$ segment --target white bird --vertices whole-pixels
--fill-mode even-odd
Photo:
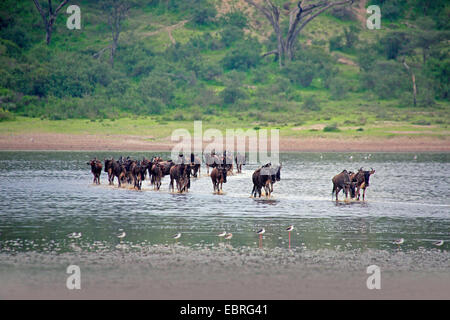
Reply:
[[[72,239],[76,239],[81,238],[82,235],[81,232],[74,232],[68,235],[68,237]]]
[[[402,238],[398,239],[397,239],[393,241],[393,245],[394,244],[400,245],[404,243],[404,239]]]
[[[285,229],[287,230],[286,231],[290,232],[294,230],[294,226],[292,225],[291,225]]]
[[[220,237],[224,237],[228,234],[226,233],[228,232],[224,231],[220,233],[216,236]]]
[[[412,159],[417,160],[417,155],[414,155],[414,158]]]
[[[125,232],[122,232],[116,236],[120,239],[123,239],[126,235],[126,233]],[[120,229],[119,231],[121,231]]]
[[[260,229],[260,230],[256,232],[256,233],[261,235],[265,233],[265,229],[263,228]]]
[[[228,233],[225,235],[225,239],[228,240],[230,240],[233,236],[233,234],[232,233]]]
[[[438,240],[440,241],[433,242],[433,245],[438,246],[442,246],[444,244],[444,240]]]
[[[353,156],[350,156],[349,159],[352,160],[353,158]]]
[[[176,240],[180,238],[181,237],[181,233],[178,233],[174,235],[173,238],[173,239],[177,239]]]

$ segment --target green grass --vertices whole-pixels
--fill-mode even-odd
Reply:
[[[225,137],[226,129],[280,129],[280,137],[298,137],[361,138],[419,137],[449,138],[450,130],[447,126],[429,125],[420,126],[408,123],[375,121],[365,126],[341,125],[333,118],[327,121],[307,121],[300,126],[296,126],[292,123],[281,124],[267,123],[263,125],[256,121],[251,122],[245,119],[241,120],[231,116],[211,116],[208,120],[202,122],[203,131],[213,128],[221,130]],[[170,137],[174,130],[182,128],[193,134],[194,122],[190,120],[178,121],[164,121],[159,117],[146,117],[124,118],[114,120],[99,120],[93,121],[80,119],[58,120],[43,120],[35,118],[18,117],[14,120],[0,122],[0,135],[5,135],[31,133],[53,133],[76,134],[105,135],[137,135],[152,140],[162,140]],[[318,125],[331,126],[336,123],[339,131],[327,131],[313,128]],[[364,131],[357,131],[362,127]]]

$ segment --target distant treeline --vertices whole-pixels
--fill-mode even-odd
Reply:
[[[383,31],[376,34],[375,39],[367,36],[351,10],[344,8],[331,11],[326,15],[332,22],[342,26],[325,41],[318,39],[308,43],[303,36],[299,38],[293,60],[278,68],[276,55],[262,55],[277,46],[275,34],[263,40],[251,32],[254,24],[247,15],[236,9],[219,16],[215,1],[201,0],[139,1],[131,2],[131,8],[124,22],[114,59],[114,67],[109,62],[109,52],[99,53],[104,43],[108,44],[110,31],[100,3],[89,1],[73,1],[82,8],[83,29],[77,33],[65,29],[65,14],[58,16],[50,45],[45,44],[42,20],[32,1],[3,0],[0,5],[0,119],[9,119],[14,114],[52,119],[81,118],[115,118],[127,115],[165,115],[176,121],[190,117],[200,119],[205,115],[223,112],[320,112],[323,101],[350,99],[359,94],[370,100],[394,99],[400,107],[414,107],[413,94],[416,86],[416,106],[431,108],[437,102],[448,103],[450,66],[449,41],[450,6],[448,1],[404,0],[370,1],[381,6],[383,17]],[[175,43],[142,36],[131,30],[137,26],[154,22],[142,19],[147,13],[161,24],[166,21],[189,20],[182,29],[187,38]],[[342,55],[355,63],[356,68],[343,72],[336,61]],[[305,93],[315,90],[323,94],[321,100]],[[257,23],[267,23],[262,16]]]

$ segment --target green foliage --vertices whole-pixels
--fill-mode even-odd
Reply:
[[[300,50],[296,60],[288,63],[282,71],[285,76],[294,84],[304,87],[309,87],[314,79],[318,79],[322,82],[324,87],[328,88],[330,79],[336,75],[337,71],[334,65],[334,59],[322,49],[315,47],[311,48],[304,48]]]
[[[60,14],[56,22],[51,45],[45,45],[42,21],[32,1],[2,0],[0,4],[0,101],[3,119],[21,115],[50,119],[85,118],[117,118],[133,115],[159,115],[162,121],[203,119],[220,114],[233,114],[237,110],[247,111],[238,115],[259,121],[260,125],[274,122],[285,123],[325,119],[315,113],[328,112],[329,108],[338,104],[357,105],[362,109],[377,103],[380,98],[393,106],[412,107],[412,78],[402,63],[405,59],[416,76],[418,92],[416,105],[420,108],[439,108],[449,101],[450,60],[448,46],[449,6],[447,1],[414,0],[370,1],[382,5],[382,17],[395,22],[383,24],[383,32],[359,32],[360,21],[354,21],[354,12],[345,6],[339,6],[309,25],[301,34],[296,45],[295,58],[280,69],[275,54],[261,58],[261,53],[276,49],[276,36],[268,33],[256,18],[236,9],[217,15],[218,2],[211,0],[156,0],[134,1],[121,34],[113,69],[108,62],[111,37],[106,17],[98,3],[83,1],[82,30],[70,31],[65,28],[65,14]],[[340,63],[328,52],[327,43],[331,50],[341,50],[349,60],[356,61],[359,67]],[[288,28],[288,17],[281,15],[281,28]],[[390,115],[377,112],[379,120]],[[336,116],[347,116],[341,113],[339,108]],[[187,19],[186,25],[178,24]]]
[[[337,125],[338,124],[334,123],[329,125],[328,125],[325,127],[323,129],[324,132],[339,132],[340,130]]]
[[[195,0],[196,3],[192,5],[193,19],[193,21],[197,24],[201,25],[205,25],[209,24],[214,21],[216,14],[217,16],[217,11],[215,7],[211,2],[204,0]]]
[[[232,49],[231,51],[226,54],[222,61],[224,68],[230,70],[235,69],[244,71],[257,66],[261,60],[260,55],[260,44],[254,39],[250,38],[242,41],[238,44],[236,49]]]

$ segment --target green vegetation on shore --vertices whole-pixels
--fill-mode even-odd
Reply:
[[[366,30],[357,11],[344,7],[335,8],[313,20],[301,33],[297,41],[294,59],[280,69],[275,55],[261,56],[276,48],[276,38],[264,17],[242,0],[216,1],[210,0],[130,1],[131,7],[125,20],[112,67],[108,49],[111,39],[107,16],[100,1],[69,1],[80,6],[82,17],[82,30],[69,30],[65,27],[67,16],[64,10],[58,15],[50,44],[46,45],[42,21],[32,1],[4,0],[0,5],[0,133],[22,132],[26,130],[77,133],[147,134],[157,138],[166,137],[177,127],[192,127],[192,120],[203,120],[204,127],[229,128],[280,128],[283,136],[369,136],[416,135],[447,136],[450,122],[449,83],[450,66],[449,39],[450,6],[447,1],[405,0],[366,2],[381,5],[382,17],[382,30]],[[415,76],[417,88],[416,105],[413,101],[411,74]],[[283,16],[282,28],[287,28],[287,18]],[[287,1],[274,1],[280,5]]]

